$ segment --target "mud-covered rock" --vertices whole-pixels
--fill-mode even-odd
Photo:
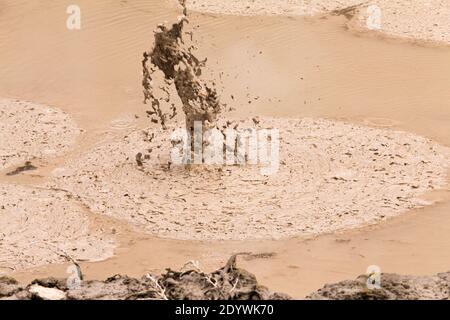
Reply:
[[[14,279],[7,277],[0,277],[0,298],[11,296],[18,292],[21,288],[17,281]]]
[[[161,278],[159,282],[165,289],[165,293],[170,299],[207,300],[255,300],[290,299],[287,295],[270,292],[268,289],[258,284],[255,276],[244,269],[237,268],[236,263],[236,256],[233,256],[224,267],[210,274],[206,274],[195,270],[191,270],[186,272],[175,272],[170,270]]]
[[[450,299],[450,271],[433,276],[406,276],[394,274],[381,274],[381,281],[379,289],[368,289],[367,282],[368,277],[364,275],[360,276],[355,280],[348,280],[333,284],[328,284],[316,292],[308,296],[307,299],[318,300],[418,300],[446,300]]]
[[[67,299],[72,300],[215,300],[220,299],[231,300],[256,300],[279,299],[291,299],[288,295],[280,293],[273,293],[263,286],[259,285],[254,275],[236,266],[236,256],[233,256],[224,267],[209,274],[201,271],[194,264],[193,269],[185,271],[174,271],[169,269],[161,276],[147,275],[139,279],[118,275],[111,277],[104,281],[81,281],[77,284],[68,285],[65,279],[48,278],[35,280],[27,287],[21,287],[13,278],[0,278],[0,300],[7,299],[32,300],[30,299],[59,300]]]

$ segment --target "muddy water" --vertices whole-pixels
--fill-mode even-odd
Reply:
[[[195,13],[191,18],[193,24],[199,24],[197,38],[201,47],[199,56],[208,56],[210,65],[218,75],[222,71],[223,99],[235,108],[238,115],[273,115],[287,117],[317,116],[402,129],[424,135],[450,147],[450,48],[425,47],[368,35],[356,35],[344,29],[344,20],[338,18],[317,20],[285,17],[220,17]],[[107,130],[121,130],[147,125],[142,104],[140,59],[143,51],[148,50],[155,25],[161,21],[175,19],[178,14],[176,8],[164,1],[78,1],[82,11],[82,30],[69,32],[65,26],[67,1],[19,1],[5,0],[0,5],[0,96],[20,98],[57,106],[73,115],[86,132],[76,150],[98,141]],[[120,245],[114,258],[102,262],[81,264],[87,278],[104,278],[116,273],[125,273],[134,276],[168,267],[177,268],[194,258],[207,270],[219,267],[232,252],[276,253],[268,259],[242,260],[241,264],[256,274],[262,283],[299,298],[327,283],[354,277],[364,272],[369,265],[378,264],[383,271],[413,274],[431,274],[450,269],[450,190],[444,190],[426,196],[439,202],[433,206],[413,211],[377,226],[309,239],[294,239],[279,241],[235,242],[194,242],[163,240],[136,233],[123,223],[91,214],[92,222],[116,229]],[[65,265],[52,265],[16,274],[17,279],[24,280],[51,274],[65,276]],[[43,182],[54,163],[50,163],[35,175],[1,179],[27,184]]]
[[[85,129],[105,129],[111,120],[123,115],[143,113],[141,82],[140,76],[141,68],[139,64],[143,51],[149,47],[153,29],[157,23],[177,16],[176,12],[161,1],[86,1],[76,1],[81,9],[82,29],[78,31],[69,31],[66,27],[68,1],[7,1],[0,3],[1,22],[0,27],[2,76],[0,81],[1,95],[46,102],[50,105],[56,105],[75,116]]]

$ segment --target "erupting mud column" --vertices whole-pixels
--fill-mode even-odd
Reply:
[[[151,110],[147,112],[154,122],[159,122],[165,130],[167,120],[174,118],[177,114],[175,104],[170,101],[169,87],[174,84],[178,95],[181,100],[185,117],[187,132],[194,138],[194,122],[201,122],[203,129],[207,130],[216,127],[217,118],[222,109],[216,90],[200,78],[207,59],[201,61],[194,56],[192,52],[193,46],[187,46],[183,38],[183,34],[188,32],[183,31],[185,23],[188,23],[184,1],[180,1],[184,14],[178,18],[178,22],[173,24],[170,29],[160,24],[155,32],[155,43],[152,51],[144,53],[143,68],[144,103],[151,102]],[[157,98],[154,91],[153,76],[158,69],[164,73],[165,86],[159,88],[168,94],[164,102],[171,102],[171,113],[164,112],[161,107],[162,98]]]

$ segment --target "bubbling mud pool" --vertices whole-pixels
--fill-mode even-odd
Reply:
[[[236,106],[239,119],[257,115],[301,119],[305,117],[327,118],[331,120],[306,119],[301,121],[317,121],[319,127],[340,119],[352,123],[365,123],[402,132],[429,157],[439,162],[442,157],[426,150],[428,140],[406,132],[428,137],[444,145],[450,145],[449,106],[450,97],[448,51],[442,48],[425,48],[374,38],[366,38],[347,33],[341,21],[327,18],[316,21],[292,17],[241,17],[195,14],[195,18],[202,27],[198,29],[202,55],[210,57],[209,64],[223,73],[226,90],[223,101]],[[136,152],[143,152],[151,143],[141,141],[141,131],[130,133],[134,126],[152,132],[140,118],[144,112],[140,87],[141,53],[149,48],[149,39],[156,24],[166,19],[172,21],[180,13],[165,2],[153,1],[114,2],[110,1],[79,1],[86,19],[80,32],[69,33],[65,28],[65,5],[56,2],[43,7],[21,2],[7,0],[0,26],[2,72],[0,76],[0,95],[7,97],[18,97],[57,106],[76,119],[80,127],[88,130],[75,146],[81,155],[66,154],[57,160],[46,161],[36,170],[0,178],[14,183],[45,186],[66,183],[70,185],[80,178],[89,185],[96,176],[84,170],[80,158],[99,158],[93,168],[100,170],[99,181],[81,195],[95,197],[98,186],[107,186],[116,173],[128,180],[121,167],[130,167],[129,177],[141,178],[148,173],[180,180],[179,171],[165,172],[166,157],[162,163],[149,161],[139,172],[135,160]],[[431,167],[432,182],[428,183],[426,171],[412,174],[423,183],[419,188],[411,180],[402,192],[410,192],[407,205],[415,208],[437,201],[436,205],[406,212],[395,219],[383,223],[385,207],[370,217],[379,222],[378,226],[324,236],[308,241],[302,238],[250,241],[181,241],[160,239],[141,233],[149,204],[132,190],[125,190],[133,200],[115,199],[109,206],[108,186],[101,190],[103,202],[85,198],[78,204],[88,203],[99,213],[108,211],[117,230],[111,237],[118,239],[115,257],[98,263],[80,262],[86,277],[100,279],[115,273],[125,273],[138,276],[153,268],[179,267],[192,258],[198,259],[206,269],[215,269],[235,251],[253,251],[267,257],[244,262],[246,268],[256,273],[263,283],[298,297],[317,289],[326,282],[334,282],[359,275],[370,264],[378,264],[386,271],[405,273],[434,273],[449,269],[448,213],[450,200],[447,189],[423,197],[431,201],[420,201],[421,194],[440,184],[442,171],[430,163],[421,165],[423,169]],[[46,262],[53,264],[16,273],[19,279],[33,279],[38,275],[66,275],[66,266],[57,264],[66,260],[55,256]],[[117,162],[118,148],[111,153],[112,163],[118,166],[115,171],[107,166],[110,154],[92,155],[95,149],[110,151],[108,144],[120,146],[135,144],[140,150],[129,149]],[[239,168],[231,167],[231,171],[244,188],[254,183],[259,188],[263,178],[258,171],[247,168],[252,178],[240,177]],[[166,237],[183,236],[170,215],[171,221],[156,221],[161,225],[142,230],[154,235],[167,224]],[[211,169],[200,173],[192,170],[190,180],[198,184],[201,176],[215,178],[211,184],[216,187],[224,174]],[[330,182],[353,186],[354,170],[343,170],[334,175]],[[138,217],[115,211],[125,203],[139,206],[144,216]],[[84,213],[90,216],[90,227],[105,227],[86,209]],[[258,206],[280,211],[275,200]],[[48,17],[46,24],[41,24],[39,10],[44,10]],[[109,129],[114,130],[106,143],[103,132]],[[124,183],[114,180],[120,187],[110,189],[118,194]],[[128,221],[136,226],[134,232],[126,227]],[[415,156],[404,146],[410,160]],[[402,174],[395,165],[390,172]],[[244,234],[229,234],[230,239]],[[15,164],[4,172],[15,170]],[[169,181],[161,184],[169,189]],[[156,197],[164,198],[163,190]],[[387,206],[397,204],[397,198]],[[248,210],[242,203],[238,207]],[[234,94],[234,101],[227,96]],[[112,122],[120,114],[122,118]]]
[[[94,212],[126,220],[145,232],[156,236],[188,240],[220,240],[275,239],[324,233],[375,223],[397,215],[407,210],[431,204],[419,199],[422,193],[445,186],[450,157],[450,149],[418,136],[404,132],[366,127],[328,120],[306,119],[260,119],[260,128],[279,128],[279,170],[271,176],[263,176],[258,165],[216,166],[196,165],[188,167],[170,165],[171,145],[170,131],[152,129],[134,132],[93,149],[76,159],[72,159],[56,171],[51,187],[67,190]],[[143,163],[136,163],[136,153],[140,150],[153,150]],[[253,121],[242,121],[238,124],[244,128],[254,126]]]

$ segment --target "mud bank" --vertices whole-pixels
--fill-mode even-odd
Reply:
[[[84,207],[63,190],[48,189],[37,186],[20,185],[10,181],[0,184],[0,274],[9,273],[17,270],[49,264],[65,262],[69,259],[95,261],[111,257],[114,245],[113,240],[99,230],[92,230]],[[24,173],[32,175],[51,160],[69,152],[75,144],[82,131],[69,115],[57,109],[27,101],[8,99],[0,99],[0,169],[8,179],[13,180],[21,177]]]
[[[57,109],[26,101],[6,99],[0,99],[0,170],[29,161],[37,159],[46,159],[60,155],[69,150],[70,146],[74,144],[77,137],[81,131],[69,115]]]
[[[371,1],[353,0],[336,1],[324,0],[255,0],[232,0],[228,1],[216,0],[187,0],[187,6],[192,10],[220,14],[247,15],[304,15],[308,16],[325,14],[344,15],[350,20],[349,27],[359,29],[367,29],[368,16],[374,11],[372,5],[380,9],[380,31],[385,34],[396,37],[426,41],[450,43],[450,2],[443,0],[430,1],[426,0],[404,1],[376,0]]]
[[[335,284],[327,284],[321,289],[307,297],[307,299],[318,300],[450,300],[450,271],[432,276],[409,276],[394,274],[381,274],[381,285],[379,289],[368,289],[367,284],[368,276],[364,275],[359,276],[356,280],[343,281]]]
[[[54,171],[48,187],[65,189],[95,213],[107,215],[130,222],[140,230],[159,237],[189,240],[220,240],[273,239],[321,234],[380,222],[411,209],[433,204],[420,199],[420,195],[445,186],[450,158],[450,149],[419,136],[405,132],[375,128],[321,119],[281,119],[259,118],[258,128],[274,128],[279,130],[279,167],[276,174],[264,176],[260,169],[268,164],[251,165],[217,166],[200,165],[191,167],[171,165],[171,130],[151,129],[136,131],[124,136],[117,136],[77,157],[70,159],[62,166]],[[236,121],[242,129],[254,127],[254,121]]]
[[[236,266],[236,259],[234,255],[224,267],[209,274],[198,269],[195,264],[187,263],[185,271],[174,271],[169,269],[163,274],[159,276],[148,274],[140,279],[130,278],[126,276],[116,275],[104,281],[80,281],[73,287],[67,280],[51,278],[35,280],[27,286],[23,286],[13,279],[5,277],[0,278],[0,300],[28,300],[32,299],[43,300],[155,300],[255,300],[291,299],[288,295],[272,292],[258,284],[256,277],[252,274]]]
[[[64,191],[28,187],[10,184],[0,184],[0,275],[17,270],[49,264],[66,262],[70,259],[81,261],[95,261],[111,257],[114,244],[113,240],[101,230],[92,230],[87,217],[81,206]]]

